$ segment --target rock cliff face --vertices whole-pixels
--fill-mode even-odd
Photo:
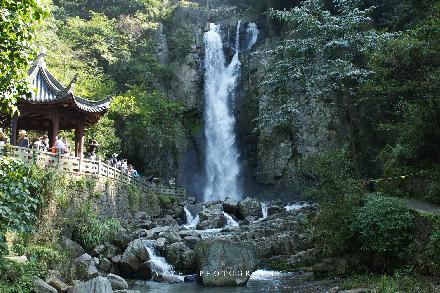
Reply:
[[[204,95],[203,91],[204,79],[204,52],[203,35],[211,21],[221,25],[224,32],[225,55],[227,60],[232,59],[236,26],[239,19],[243,22],[242,31],[247,22],[255,22],[260,30],[259,39],[253,50],[241,54],[240,59],[242,64],[237,96],[234,105],[237,139],[240,155],[244,193],[253,195],[276,192],[279,198],[280,190],[290,188],[295,185],[295,166],[298,158],[330,148],[337,143],[334,139],[337,110],[334,102],[303,101],[298,117],[289,128],[283,130],[267,128],[257,130],[257,121],[264,109],[267,96],[260,86],[265,78],[265,71],[270,70],[266,61],[258,52],[273,49],[283,41],[284,37],[282,26],[254,9],[237,9],[224,3],[220,6],[211,3],[210,8],[205,7],[208,1],[197,1],[199,6],[178,8],[173,14],[170,19],[158,28],[156,40],[158,56],[161,61],[169,65],[175,76],[173,83],[167,86],[171,98],[181,101],[186,108],[184,120],[185,136],[178,138],[177,170],[178,184],[184,185],[189,193],[197,196],[202,193],[204,180],[204,140],[203,125]],[[245,35],[244,30],[241,35]]]

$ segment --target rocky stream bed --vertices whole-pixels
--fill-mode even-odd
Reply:
[[[97,246],[91,251],[86,251],[66,235],[62,239],[62,244],[70,253],[72,259],[64,265],[63,272],[55,273],[45,281],[41,280],[35,281],[39,292],[70,292],[79,293],[102,292],[280,292],[339,292],[337,279],[317,279],[327,269],[331,270],[336,269],[317,261],[314,252],[309,221],[316,211],[316,206],[308,203],[292,203],[287,205],[280,201],[261,203],[255,199],[247,198],[239,202],[229,199],[201,204],[190,198],[185,201],[169,206],[160,217],[154,218],[143,212],[138,212],[132,222],[111,241]],[[300,268],[295,272],[283,272],[286,266]],[[338,264],[343,267],[348,264]]]

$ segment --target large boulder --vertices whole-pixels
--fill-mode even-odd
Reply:
[[[230,198],[226,198],[223,202],[222,204],[223,210],[227,213],[231,215],[237,215],[238,209],[238,201]]]
[[[114,274],[108,274],[106,278],[110,281],[112,289],[119,290],[128,289],[128,284],[126,280],[119,276]]]
[[[89,254],[85,253],[77,258],[73,260],[73,261],[70,267],[69,272],[68,279],[71,280],[84,280],[86,281],[95,277],[98,276],[98,271],[95,265],[95,263],[93,259]]]
[[[119,261],[119,265],[124,276],[131,277],[135,277],[138,271],[141,264],[149,260],[150,256],[148,251],[144,243],[141,239],[136,239],[130,243]]]
[[[57,293],[57,290],[39,278],[35,278],[33,283],[36,293]]]
[[[76,258],[84,254],[85,251],[84,250],[81,246],[72,240],[68,238],[64,237],[62,237],[61,242],[61,247],[67,251],[72,258]]]
[[[115,245],[122,251],[128,246],[131,240],[131,238],[128,233],[127,230],[123,229],[122,228],[111,240],[111,242]]]
[[[211,286],[238,286],[246,284],[250,276],[256,268],[258,261],[255,251],[255,245],[251,242],[243,242],[245,241],[236,242],[230,239],[205,239],[199,242],[196,246],[196,259],[203,284]]]
[[[111,284],[107,278],[101,277],[97,277],[84,283],[75,286],[72,293],[113,293],[112,289]]]
[[[226,225],[227,221],[225,217],[222,208],[222,204],[220,203],[216,203],[218,204],[212,204],[205,206],[203,210],[199,213],[199,218],[200,220],[197,226],[197,229],[202,230],[216,228],[222,228]]]
[[[261,204],[258,200],[248,197],[247,198],[239,202],[238,207],[238,214],[242,219],[246,219],[247,217],[262,218],[263,214],[262,213],[262,206]]]
[[[189,248],[182,242],[176,242],[166,247],[164,252],[166,260],[171,264],[179,271],[184,272],[191,272],[195,271],[196,265],[195,260],[195,256],[194,251]]]
[[[69,287],[63,280],[62,281],[59,277],[55,276],[50,276],[45,282],[54,288],[59,292],[68,292],[66,291],[70,288]]]

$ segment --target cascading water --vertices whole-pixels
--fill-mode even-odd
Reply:
[[[240,32],[241,20],[237,25],[235,44],[235,53],[230,64],[226,65],[221,34],[220,26],[213,24],[210,25],[210,30],[204,34],[205,50],[206,54],[205,59],[205,135],[207,143],[206,150],[206,183],[204,191],[204,200],[209,201],[223,199],[228,196],[236,200],[241,199],[241,191],[238,182],[238,177],[240,172],[239,163],[239,153],[236,145],[236,141],[234,129],[235,125],[235,120],[232,109],[232,101],[233,101],[241,64],[239,60],[240,44]],[[249,49],[255,44],[258,34],[258,30],[255,24],[249,23],[246,32],[246,42],[245,49]]]
[[[143,243],[149,254],[150,258],[149,262],[151,262],[150,267],[152,271],[152,278],[154,281],[161,282],[165,281],[170,282],[183,281],[183,276],[177,275],[172,265],[167,263],[164,257],[159,256],[154,245],[154,241],[143,240]]]
[[[187,229],[195,229],[196,227],[199,222],[199,217],[198,213],[194,218],[192,215],[190,211],[185,207],[184,208],[186,219],[186,224],[182,226]]]
[[[239,226],[238,222],[237,222],[233,219],[231,215],[230,215],[225,212],[223,212],[224,215],[226,219],[226,226],[224,227],[237,227]]]

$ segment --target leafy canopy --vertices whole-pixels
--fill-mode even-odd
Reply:
[[[0,3],[0,15],[1,19],[0,24],[0,112],[11,114],[17,110],[16,105],[17,98],[28,93],[29,89],[26,79],[28,66],[33,56],[33,49],[32,42],[34,38],[35,24],[47,14],[45,10],[38,0],[23,0],[19,1],[13,0],[2,0]]]

